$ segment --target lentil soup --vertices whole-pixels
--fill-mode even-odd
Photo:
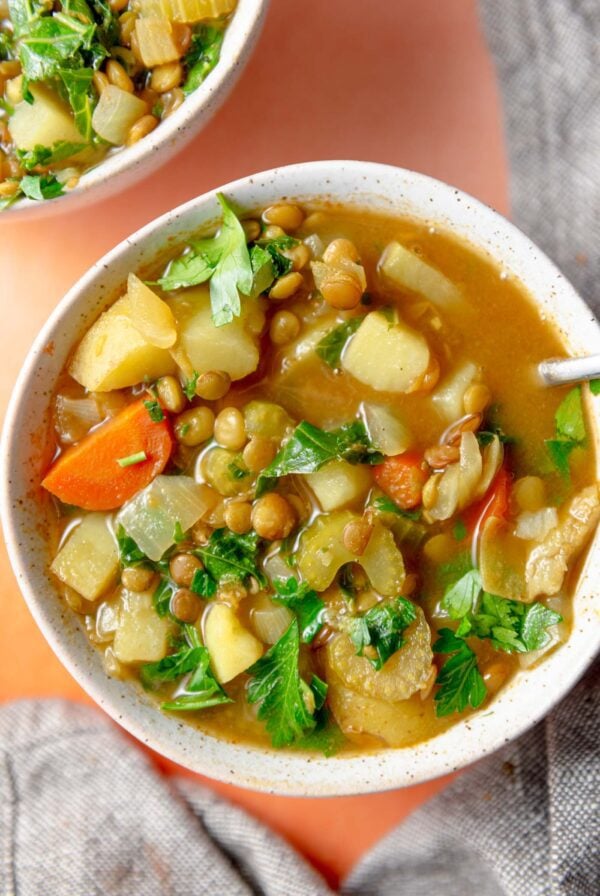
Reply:
[[[42,483],[56,503],[58,550],[51,566],[67,604],[84,618],[88,636],[103,654],[107,674],[137,681],[162,710],[227,740],[331,752],[404,746],[426,740],[491,701],[519,668],[536,663],[568,637],[577,564],[600,516],[593,452],[586,437],[586,388],[543,390],[534,375],[537,362],[564,352],[558,334],[544,321],[520,285],[450,234],[404,220],[325,205],[301,208],[285,202],[241,219],[221,195],[223,222],[216,236],[199,235],[178,255],[139,278],[132,271],[122,295],[90,328],[72,354],[53,398],[57,454]]]

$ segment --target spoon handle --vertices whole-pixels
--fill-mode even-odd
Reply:
[[[544,385],[550,386],[563,385],[600,378],[600,354],[578,358],[558,359],[549,359],[540,363],[538,367],[538,371]]]

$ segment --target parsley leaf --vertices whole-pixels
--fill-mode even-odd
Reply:
[[[145,400],[144,405],[148,411],[150,417],[152,421],[157,423],[164,421],[164,413],[158,401],[156,400]]]
[[[170,711],[194,711],[225,703],[232,701],[214,677],[210,667],[210,656],[208,650],[200,642],[195,626],[185,625],[184,629],[188,645],[157,662],[144,664],[139,673],[145,687],[156,687],[168,682],[177,680],[188,673],[190,675],[184,685],[184,690],[172,700],[162,703],[161,708]]]
[[[76,154],[86,147],[84,143],[74,143],[63,141],[57,141],[50,147],[37,144],[33,150],[16,150],[16,155],[22,167],[28,172],[39,165],[45,167],[67,159]]]
[[[569,457],[574,449],[583,445],[586,439],[585,423],[581,393],[581,386],[578,385],[569,392],[558,407],[555,416],[555,437],[544,441],[550,458],[558,471],[563,477],[568,479],[570,475]]]
[[[251,475],[251,471],[245,466],[240,453],[237,458],[229,463],[227,468],[230,475],[233,480],[239,481],[246,478]]]
[[[286,580],[276,580],[272,583],[276,593],[272,598],[274,602],[285,605],[297,615],[301,639],[305,643],[310,643],[322,627],[325,608],[325,604],[316,592],[305,583],[300,583],[293,576]]]
[[[197,569],[194,573],[190,586],[190,590],[204,599],[212,599],[216,594],[217,588],[217,584],[214,578],[205,570]]]
[[[600,394],[600,379],[589,380],[589,387],[592,394],[596,396]]]
[[[484,681],[478,668],[475,654],[463,639],[459,638],[449,629],[440,629],[438,639],[433,646],[434,653],[451,654],[438,674],[436,681],[438,688],[434,698],[436,705],[436,715],[441,718],[454,712],[462,712],[469,706],[475,709],[480,706],[485,699],[487,692]]]
[[[372,646],[377,654],[377,658],[368,658],[376,670],[380,670],[388,659],[401,648],[404,642],[403,633],[416,620],[416,613],[414,605],[404,597],[399,597],[391,601],[382,602],[374,606],[363,615],[352,620],[352,627],[350,631],[350,636],[359,656],[363,655],[365,647]]]
[[[477,569],[470,569],[460,578],[449,586],[445,591],[442,600],[442,606],[452,619],[460,619],[475,608],[482,586],[481,575]]]
[[[54,175],[25,175],[20,182],[20,187],[24,195],[33,200],[40,201],[57,197],[63,195],[64,192],[62,186]]]
[[[203,560],[206,571],[216,583],[223,579],[233,579],[243,582],[252,575],[262,586],[266,585],[266,578],[258,566],[258,558],[259,538],[256,532],[252,531],[244,535],[239,535],[226,528],[222,528],[214,531],[205,547],[197,548],[195,552]]]
[[[123,526],[119,524],[116,534],[119,551],[121,567],[133,567],[143,565],[152,565],[149,559],[140,549],[134,540],[126,532]]]
[[[421,510],[406,510],[401,508],[391,499],[384,496],[379,496],[373,501],[373,505],[379,513],[390,513],[415,522],[421,518]]]
[[[300,676],[298,667],[300,640],[298,622],[294,619],[284,634],[256,663],[247,670],[251,678],[247,689],[248,701],[252,704],[259,704],[258,718],[264,722],[275,747],[287,746],[315,727],[315,718],[307,707],[307,695],[311,690]]]
[[[302,750],[320,752],[327,758],[335,755],[347,742],[343,733],[334,721],[328,712],[320,713],[321,719],[317,720],[316,727],[298,739],[291,745],[293,750]]]
[[[268,467],[263,470],[258,479],[256,493],[258,497],[269,488],[269,481],[284,475],[308,473],[318,470],[329,461],[338,458],[342,458],[353,464],[360,463],[376,464],[382,461],[382,455],[374,449],[369,439],[364,423],[358,420],[331,431],[325,431],[306,421],[302,421]]]
[[[214,68],[219,60],[224,34],[224,30],[206,26],[200,26],[193,35],[190,48],[184,59],[187,72],[187,76],[182,89],[186,95],[194,91]]]
[[[288,273],[292,268],[292,260],[281,253],[281,250],[289,249],[295,247],[300,241],[288,235],[284,235],[270,240],[258,240],[259,247],[266,252],[270,258],[272,267],[274,273],[274,277],[280,277]]]
[[[191,251],[172,262],[166,275],[158,281],[162,289],[169,290],[195,285],[210,279],[210,293],[213,324],[218,327],[230,322],[241,313],[240,293],[250,295],[253,284],[253,272],[244,231],[240,222],[224,196],[219,193],[217,197],[223,212],[222,223],[217,236],[191,243]]]
[[[198,372],[194,370],[192,377],[188,380],[186,380],[182,388],[188,400],[192,401],[195,396],[195,392],[199,376]]]
[[[328,366],[335,369],[339,366],[343,350],[350,336],[354,334],[360,325],[363,319],[362,317],[354,317],[340,324],[333,329],[324,337],[319,342],[316,347],[316,353]]]

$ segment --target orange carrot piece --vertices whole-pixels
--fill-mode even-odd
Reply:
[[[116,509],[154,479],[165,467],[171,454],[173,443],[170,426],[166,418],[159,422],[152,420],[142,399],[131,404],[61,455],[52,466],[41,484],[64,503],[95,511]],[[123,468],[117,461],[144,452],[147,459]]]
[[[400,455],[387,457],[382,463],[373,467],[375,482],[401,509],[412,509],[421,503],[422,489],[429,475],[423,468],[423,456],[416,452],[407,452]]]

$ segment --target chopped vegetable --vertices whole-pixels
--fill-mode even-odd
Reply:
[[[132,126],[149,111],[147,103],[135,95],[112,84],[108,84],[104,89],[94,110],[92,117],[92,126],[94,130],[102,139],[115,146],[122,145],[126,140]]]
[[[257,495],[268,489],[269,481],[285,475],[311,473],[319,469],[329,461],[338,458],[344,459],[351,463],[376,463],[382,458],[370,443],[364,424],[360,421],[355,421],[332,431],[327,432],[303,420],[296,428],[289,439],[270,465],[263,470],[257,483]]]
[[[106,510],[118,508],[148,484],[163,470],[169,459],[172,448],[172,439],[167,422],[157,423],[151,421],[142,401],[138,401],[128,406],[117,415],[85,437],[81,442],[65,451],[52,466],[42,482],[43,486],[62,501],[89,510]],[[146,459],[121,467],[117,462],[119,458],[126,458],[139,452],[141,447]]]
[[[169,639],[174,630],[174,624],[166,617],[160,618],[155,611],[151,592],[135,592],[123,590],[118,615],[118,623],[113,644],[114,653],[120,662],[129,663],[158,662],[166,655]]]
[[[363,402],[363,412],[368,432],[374,446],[386,456],[393,456],[401,454],[407,451],[413,443],[413,436],[406,424],[401,420],[399,416],[386,406],[367,402]]]
[[[285,581],[274,581],[275,594],[272,598],[274,602],[282,604],[294,612],[297,616],[301,640],[305,643],[310,643],[322,627],[324,618],[325,604],[318,594],[305,583],[300,583],[294,577],[290,577]]]
[[[205,547],[197,549],[197,553],[202,559],[207,573],[217,582],[226,579],[244,582],[251,576],[260,584],[265,584],[266,580],[258,565],[258,555],[259,539],[255,531],[244,535],[239,535],[226,528],[222,528],[214,531]]]
[[[379,263],[379,271],[384,278],[400,289],[418,293],[424,296],[435,305],[443,308],[452,306],[461,300],[462,296],[460,289],[442,273],[413,252],[407,249],[397,242],[392,242],[386,247]]]
[[[442,717],[457,712],[462,712],[469,706],[474,709],[480,706],[486,698],[487,690],[482,676],[478,668],[476,655],[462,638],[457,637],[450,629],[440,629],[438,639],[433,646],[434,652],[441,654],[451,654],[450,658],[445,662],[436,679],[437,691],[434,696],[437,716]]]
[[[234,610],[224,603],[216,603],[210,608],[204,624],[204,637],[206,646],[210,655],[211,665],[218,682],[223,683],[230,681],[246,670],[263,655],[263,645],[243,626]]]
[[[203,514],[209,506],[204,490],[189,476],[166,476],[157,477],[123,506],[117,518],[118,522],[136,543],[144,554],[153,561],[159,561],[163,555],[174,543],[175,524],[179,522],[185,532],[191,528]],[[151,422],[144,408],[144,414],[150,427],[156,427],[160,425]],[[134,466],[131,470],[139,469]]]
[[[129,312],[133,325],[149,344],[161,349],[170,349],[177,340],[177,328],[173,313],[169,305],[160,298],[134,274],[130,273],[128,277],[128,284],[127,295],[129,299]]]
[[[316,471],[306,475],[306,482],[314,493],[322,510],[327,512],[344,507],[365,496],[369,490],[372,480],[368,469],[361,465],[353,465],[344,460],[332,460]]]
[[[405,598],[399,597],[395,600],[375,605],[363,615],[353,620],[350,636],[359,656],[363,656],[366,647],[372,646],[377,654],[376,658],[368,657],[374,668],[379,671],[390,657],[404,645],[404,631],[416,620],[416,612],[413,604]]]
[[[360,326],[346,347],[342,360],[342,368],[360,382],[379,391],[405,393],[420,388],[430,365],[431,357],[427,341],[423,335],[402,322],[390,323],[380,311],[372,311],[363,319]]]
[[[576,386],[565,397],[556,412],[555,419],[555,438],[545,440],[546,447],[552,461],[559,472],[564,478],[569,478],[570,474],[569,458],[574,449],[583,445],[586,439],[586,433],[581,392],[581,386]]]
[[[62,582],[75,590],[87,600],[94,601],[104,594],[114,584],[119,568],[119,553],[115,539],[108,527],[106,515],[95,513],[84,517],[72,532],[56,556],[51,566],[51,570]]]
[[[308,708],[310,689],[300,676],[298,665],[300,640],[298,624],[295,619],[281,638],[247,671],[251,678],[248,688],[248,699],[251,704],[259,703],[258,718],[264,721],[274,746],[282,747],[290,744],[315,727],[315,718]]]
[[[338,325],[319,341],[316,347],[316,353],[327,365],[334,369],[339,367],[341,359],[342,353],[350,337],[356,332],[362,321],[362,317],[355,317],[349,319]]]
[[[394,502],[402,510],[409,510],[418,506],[421,502],[422,489],[429,476],[423,469],[423,457],[416,452],[406,452],[399,455],[386,458],[381,464],[374,467],[374,474],[377,484]]]

